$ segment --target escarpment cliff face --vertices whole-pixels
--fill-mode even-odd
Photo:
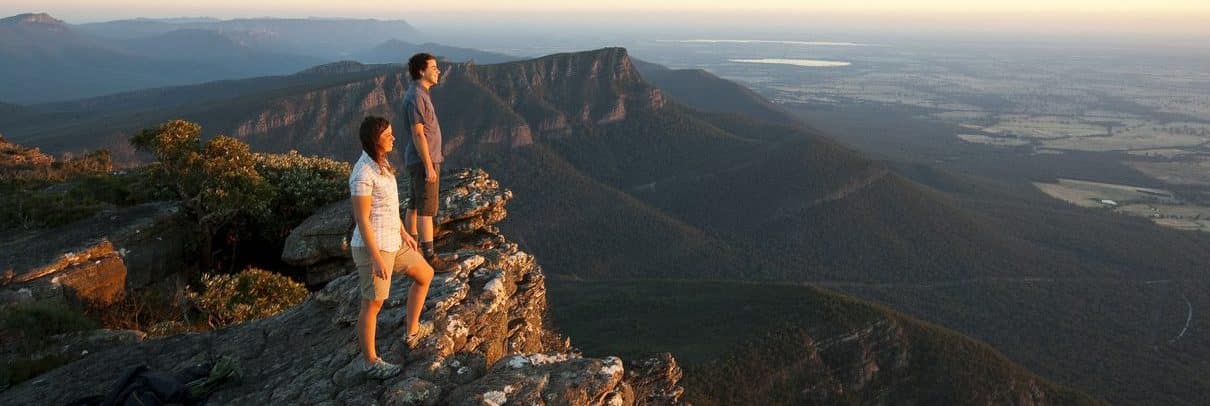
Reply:
[[[536,138],[559,138],[569,136],[575,130],[625,120],[629,111],[658,109],[666,104],[661,92],[643,81],[623,48],[611,48],[590,52],[559,54],[532,60],[486,65],[464,64],[442,64],[442,81],[434,88],[436,108],[441,114],[445,153],[453,155],[471,146],[482,144],[517,147],[534,143]],[[203,113],[199,118],[203,123],[212,122],[236,136],[246,139],[257,148],[271,150],[296,148],[305,153],[342,155],[357,150],[343,135],[354,134],[361,117],[367,113],[400,118],[403,96],[411,82],[405,68],[397,67],[343,83],[267,100],[264,105],[255,107],[221,108]]]
[[[610,123],[625,119],[628,105],[632,108],[657,109],[663,106],[665,101],[660,91],[644,82],[623,48],[608,48],[588,53],[568,53],[552,55],[529,61],[481,66],[468,65],[449,74],[452,80],[457,80],[464,74],[466,81],[481,85],[519,114],[541,134],[566,135],[574,128]]]
[[[617,357],[589,358],[572,351],[569,342],[543,325],[546,303],[545,275],[533,256],[520,250],[492,225],[503,217],[503,206],[512,196],[482,171],[466,170],[447,173],[442,182],[450,185],[439,224],[445,232],[438,245],[441,254],[458,264],[451,272],[436,275],[430,286],[421,321],[434,327],[417,348],[409,351],[403,343],[405,304],[411,281],[404,277],[392,278],[391,294],[378,318],[378,349],[385,359],[406,365],[402,375],[380,382],[365,379],[354,332],[358,306],[356,274],[339,275],[297,307],[273,317],[207,333],[178,335],[98,352],[0,393],[0,404],[62,404],[88,395],[103,394],[126,369],[140,364],[171,371],[221,356],[233,356],[241,362],[245,375],[242,384],[225,387],[210,398],[213,404],[522,404],[678,404],[680,369],[669,355],[628,365]],[[336,248],[316,250],[321,261],[336,262],[348,253],[338,243],[349,235],[330,235]]]

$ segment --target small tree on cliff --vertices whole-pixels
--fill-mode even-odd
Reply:
[[[150,153],[159,161],[152,169],[174,192],[188,212],[197,222],[201,236],[198,252],[203,270],[211,265],[211,250],[215,234],[243,213],[253,216],[266,214],[274,191],[256,170],[254,157],[248,145],[234,138],[221,135],[202,143],[200,139],[201,128],[198,124],[181,120],[172,120],[153,128],[145,129],[130,139],[130,143],[138,150]]]

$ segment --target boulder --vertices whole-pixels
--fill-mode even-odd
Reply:
[[[682,377],[683,372],[672,355],[668,353],[661,353],[649,358],[627,362],[626,369],[626,379],[635,392],[635,404],[640,405],[660,406],[681,404],[680,398],[685,390],[678,385]]]

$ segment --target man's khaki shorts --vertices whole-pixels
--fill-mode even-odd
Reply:
[[[367,248],[354,246],[351,250],[358,274],[360,295],[363,300],[380,301],[389,298],[391,277],[395,273],[405,270],[418,263],[425,263],[424,259],[418,251],[405,246],[396,251],[380,251],[385,267],[390,270],[386,278],[377,277],[373,275],[372,264],[372,259]]]
[[[425,171],[422,165],[418,164],[407,167],[408,174],[410,179],[409,197],[410,197],[407,208],[413,210],[417,210],[418,215],[432,217],[437,215],[439,203],[439,180],[430,183],[425,181]],[[433,164],[435,170],[440,174],[440,164]]]

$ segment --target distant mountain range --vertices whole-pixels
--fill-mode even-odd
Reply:
[[[296,18],[254,18],[225,20],[209,19],[170,19],[166,20],[146,19],[120,20],[107,22],[82,24],[75,27],[82,33],[102,37],[125,39],[132,39],[164,34],[179,30],[198,30],[258,35],[275,44],[275,48],[281,52],[304,54],[331,60],[345,59],[354,52],[375,46],[388,39],[417,37],[418,32],[404,20]]]
[[[207,19],[125,20],[77,25],[67,24],[47,14],[23,14],[0,20],[0,102],[25,104],[75,99],[132,90],[199,83],[208,81],[289,74],[334,61],[349,60],[371,63],[400,63],[415,52],[426,51],[456,62],[494,63],[513,59],[505,55],[432,43],[417,45],[402,41],[397,38],[420,38],[416,30],[402,20],[340,19],[248,19],[226,20]]]
[[[281,52],[277,50],[271,35],[245,31],[219,31],[200,29],[181,29],[153,36],[123,40],[115,42],[124,49],[144,57],[168,60],[217,65],[241,76],[264,76],[297,71],[328,62],[327,59],[307,55]]]
[[[70,26],[45,14],[25,14],[0,20],[0,101],[23,103],[74,98],[137,88],[196,82],[235,75],[220,66],[148,58],[75,32]]]

